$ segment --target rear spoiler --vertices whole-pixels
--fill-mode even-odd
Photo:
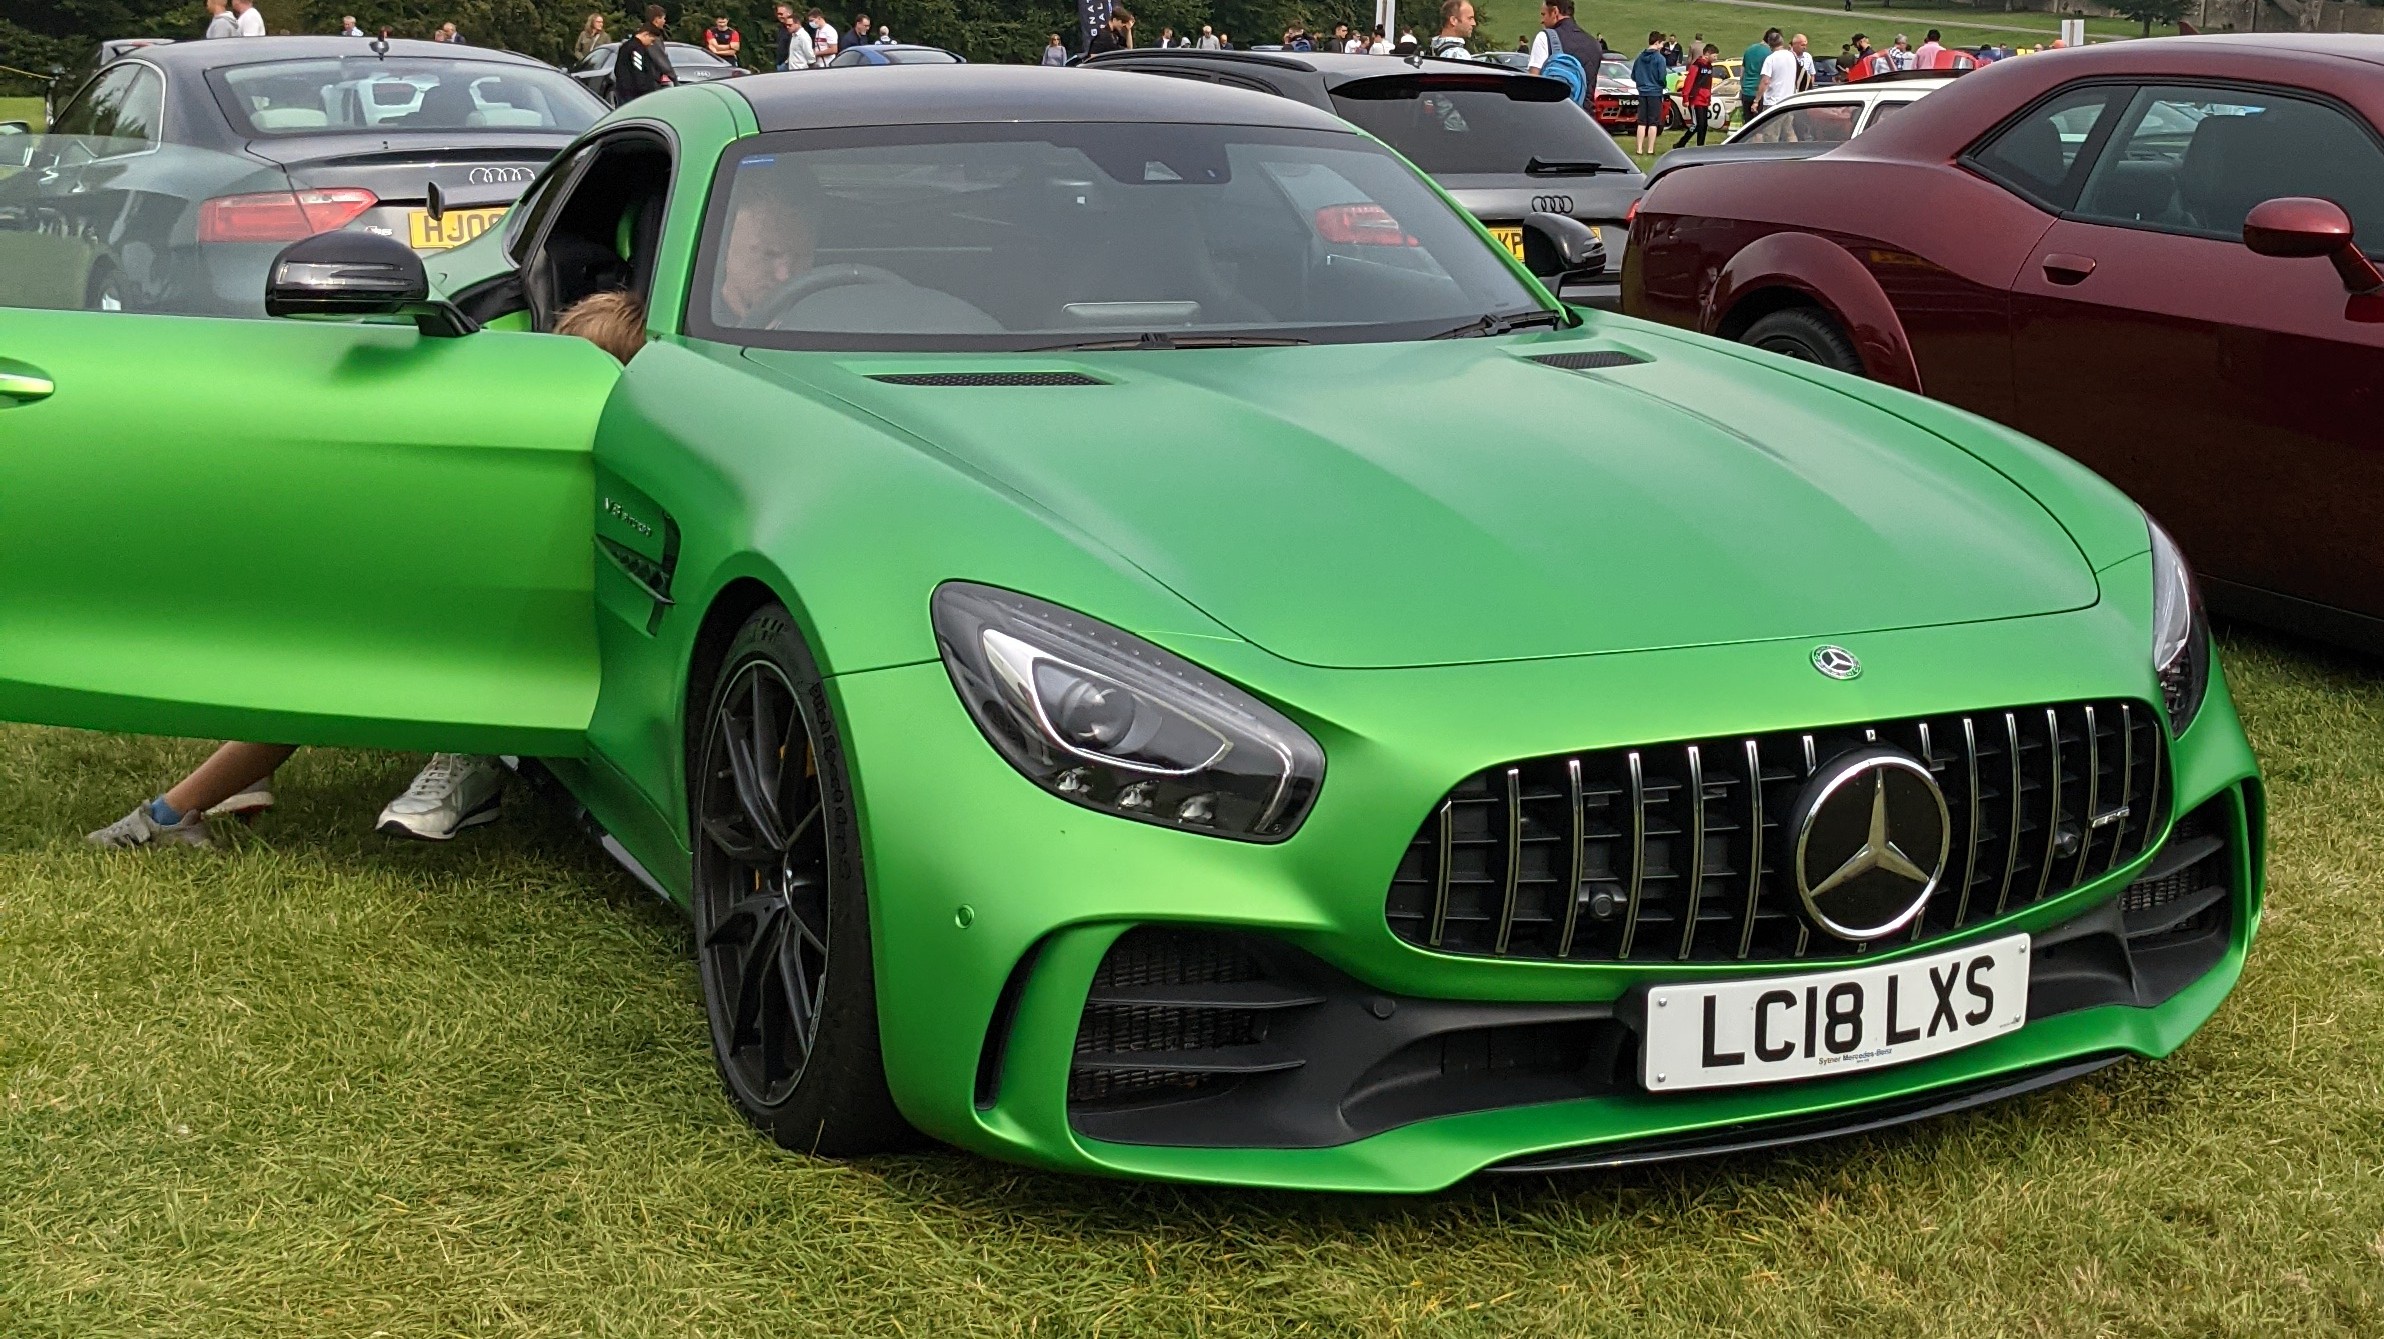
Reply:
[[[1719,145],[1673,150],[1660,157],[1647,171],[1646,184],[1650,189],[1664,176],[1691,168],[1716,163],[1769,161],[1796,161],[1818,156],[1839,146],[1835,144],[1784,144],[1735,147]]]

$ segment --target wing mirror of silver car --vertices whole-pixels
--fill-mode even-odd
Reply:
[[[331,231],[292,243],[277,255],[269,268],[265,304],[269,316],[308,319],[350,319],[391,316],[410,317],[425,336],[456,337],[479,330],[477,322],[447,301],[432,296],[422,260],[410,247],[390,237],[359,231]]]
[[[1594,229],[1568,216],[1544,212],[1531,212],[1522,219],[1525,267],[1540,279],[1561,282],[1591,279],[1603,274],[1607,264],[1602,241]]]
[[[2384,276],[2356,244],[2353,221],[2342,207],[2330,200],[2308,197],[2282,197],[2263,202],[2248,212],[2243,229],[2244,242],[2255,254],[2280,258],[2326,258],[2332,261],[2350,294],[2369,294],[2384,288]]]

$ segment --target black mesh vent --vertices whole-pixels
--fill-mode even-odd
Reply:
[[[1884,743],[1925,761],[1944,792],[1953,826],[1945,881],[1902,943],[1929,939],[2071,890],[2141,856],[2169,803],[2162,729],[2154,709],[2141,703],[2102,700],[1531,759],[1481,772],[1456,786],[1423,824],[1395,872],[1385,908],[1391,930],[1408,943],[1459,954],[1587,961],[1725,961],[1856,954],[1865,950],[1807,926],[1790,870],[1790,809],[1808,777],[1843,752]]]
[[[1583,352],[1542,355],[1533,357],[1528,360],[1551,367],[1571,371],[1594,371],[1643,364],[1649,360],[1619,350],[1595,350]]]
[[[1098,386],[1108,384],[1079,372],[1058,371],[1022,372],[970,372],[887,374],[869,374],[870,380],[888,384],[922,387],[1055,387]]]
[[[1143,926],[1120,937],[1096,972],[1075,1044],[1069,1091],[1071,1106],[1199,1096],[1229,1088],[1248,1076],[1299,1068],[1299,1061],[1266,1045],[1269,1018],[1278,1011],[1316,1004],[1320,997],[1269,980],[1261,961],[1237,935]]]

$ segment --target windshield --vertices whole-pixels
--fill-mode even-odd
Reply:
[[[1631,162],[1557,81],[1495,76],[1471,79],[1393,77],[1368,79],[1340,85],[1332,92],[1335,112],[1388,144],[1434,178],[1473,174],[1521,175],[1537,159],[1546,173],[1555,164],[1578,171],[1583,164],[1620,173],[1632,170]]]
[[[471,129],[522,129],[577,133],[603,115],[604,105],[566,76],[543,67],[490,61],[429,58],[378,58],[362,55],[233,66],[209,72],[219,102],[237,132],[252,136],[275,137],[378,131],[449,131]]]
[[[1102,123],[900,127],[788,132],[742,140],[724,157],[686,319],[696,335],[770,347],[902,350],[1049,348],[1098,344],[1407,339],[1486,315],[1540,310],[1539,298],[1465,218],[1378,144],[1345,132],[1231,126]]]

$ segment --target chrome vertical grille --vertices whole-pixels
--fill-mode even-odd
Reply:
[[[1406,849],[1389,891],[1385,914],[1394,933],[1411,943],[1459,954],[1582,961],[1719,961],[1836,956],[1865,950],[1808,929],[1789,868],[1791,810],[1807,778],[1839,754],[1874,743],[1896,747],[1925,762],[1944,792],[1953,832],[1944,881],[1904,941],[1926,940],[2061,894],[2132,861],[2159,832],[2169,801],[2163,729],[2154,708],[2139,702],[2098,700],[1534,758],[1485,770],[1452,788]]]

